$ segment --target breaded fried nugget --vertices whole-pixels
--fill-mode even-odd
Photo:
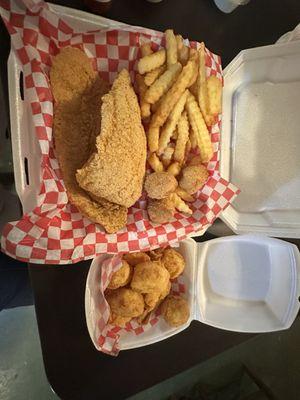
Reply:
[[[167,269],[170,275],[170,279],[174,279],[178,277],[183,271],[185,267],[185,261],[183,257],[180,253],[175,250],[171,248],[164,250],[164,252],[161,261],[166,269]]]
[[[82,168],[78,169],[76,176],[77,181],[82,188],[96,196],[126,207],[130,207],[138,200],[141,195],[145,171],[146,157],[146,137],[141,121],[141,114],[136,95],[131,84],[128,70],[123,69],[116,78],[109,93],[102,97],[103,104],[101,110],[101,129],[96,140],[96,150]]]
[[[144,187],[149,197],[153,199],[162,199],[167,197],[170,193],[174,192],[178,184],[176,178],[171,174],[167,172],[154,172],[147,176]]]
[[[139,293],[130,289],[126,288],[120,288],[115,290],[109,291],[106,296],[106,299],[110,307],[111,314],[115,314],[122,317],[134,318],[142,314],[144,310],[144,301],[143,296]]]
[[[109,322],[110,324],[124,328],[129,321],[130,323],[131,317],[123,317],[112,313],[109,318],[108,324]]]
[[[136,291],[142,293],[163,292],[168,284],[170,277],[169,273],[163,266],[159,261],[149,261],[137,265],[134,269],[133,275],[131,283],[131,288]]]
[[[195,165],[191,166],[188,166],[182,169],[182,176],[179,182],[179,186],[187,192],[187,193],[192,194],[196,193],[205,183],[207,179],[209,176],[209,174],[206,168],[202,165]]]
[[[190,315],[189,306],[186,300],[179,296],[172,295],[168,295],[166,299],[162,302],[161,311],[163,316],[165,320],[169,325],[173,327],[177,327],[184,324],[188,321]]]
[[[145,306],[151,309],[152,310],[159,305],[162,300],[169,294],[171,287],[171,283],[172,282],[168,281],[165,287],[160,291],[156,292],[146,293],[144,296]]]
[[[50,79],[53,96],[56,102],[70,101],[74,99],[74,97],[78,97],[84,93],[93,83],[96,77],[96,73],[93,69],[91,64],[84,52],[77,48],[71,47],[65,47],[54,57],[50,73]]]
[[[173,201],[170,196],[164,199],[158,200],[149,199],[147,209],[150,220],[155,223],[159,223],[161,224],[169,222],[173,217],[175,210],[175,206]]]
[[[155,310],[160,304],[165,297],[169,294],[171,287],[171,285],[170,280],[167,285],[163,291],[162,292],[158,292],[146,293],[144,296],[145,305],[145,309],[142,315],[137,318],[138,322],[144,324],[148,323],[150,316],[151,312]]]
[[[127,261],[130,265],[134,266],[140,263],[151,260],[150,259],[150,258],[146,253],[140,252],[137,252],[133,253],[128,253],[124,255],[123,254],[123,259]]]
[[[120,287],[124,286],[128,284],[131,278],[132,267],[125,261],[123,259],[122,263],[122,267],[118,270],[114,272],[109,283],[108,288],[109,289],[116,289]]]

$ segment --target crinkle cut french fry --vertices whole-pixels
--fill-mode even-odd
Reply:
[[[167,146],[174,131],[181,115],[184,109],[184,108],[188,94],[188,90],[186,90],[178,101],[175,105],[172,111],[171,111],[167,121],[161,132],[161,134],[159,140],[159,154],[161,154]]]
[[[161,155],[161,159],[163,164],[165,168],[168,168],[171,163],[172,158],[174,153],[174,147],[168,147],[163,151],[165,152]]]
[[[189,135],[191,146],[191,147],[193,150],[197,148],[198,145],[197,138],[192,126],[190,124],[190,130]]]
[[[180,170],[181,172],[181,167],[179,163],[178,162],[174,162],[168,167],[167,172],[171,173],[172,175],[176,177],[178,174],[179,176]]]
[[[177,52],[178,52],[182,49],[184,45],[182,36],[178,34],[174,37],[176,38],[177,46]]]
[[[191,146],[191,142],[189,138],[186,144],[185,152],[185,156],[184,163],[186,163],[187,159],[192,147]]]
[[[152,117],[150,124],[153,127],[160,127],[164,124],[173,108],[189,85],[192,75],[194,72],[195,65],[195,61],[189,61],[186,66],[184,66],[178,78],[173,85],[169,90],[164,97],[157,110]]]
[[[205,62],[205,44],[201,42],[199,50],[199,71],[197,81],[198,90],[198,94],[197,98],[202,114],[207,126],[211,126],[214,122],[214,117],[209,114],[209,103],[207,87],[206,73]]]
[[[161,74],[165,72],[166,68],[166,65],[161,65],[163,66],[158,67],[155,69],[145,74],[145,78],[144,79],[145,83],[147,86],[151,86]]]
[[[166,60],[166,53],[165,49],[162,49],[158,51],[149,55],[147,55],[141,58],[138,62],[138,72],[142,75],[148,72],[153,70],[158,67],[164,64]]]
[[[171,196],[172,196],[172,200],[174,203],[175,208],[179,211],[182,212],[189,214],[191,214],[193,213],[191,209],[188,206],[176,193],[172,193]]]
[[[159,159],[156,153],[152,153],[148,158],[148,162],[152,169],[156,172],[162,172],[164,171],[164,167],[162,163]]]
[[[152,43],[148,42],[141,45],[141,53],[142,57],[144,57],[153,53],[153,52],[151,48],[151,44]]]
[[[172,139],[177,140],[178,135],[178,131],[177,126],[173,131],[172,135],[171,136]]]
[[[186,192],[185,190],[178,186],[175,191],[175,192],[181,199],[185,201],[192,202],[195,200],[193,196]]]
[[[177,46],[178,60],[183,66],[186,64],[189,58],[189,49],[185,44],[184,46],[183,40],[181,35],[176,35]]]
[[[217,116],[220,112],[221,114],[222,102],[222,83],[214,74],[207,79],[207,88],[209,103],[209,113],[212,115]]]
[[[197,85],[197,81],[199,70],[199,58],[198,51],[194,49],[190,49],[190,53],[189,58],[190,61],[195,61],[194,72],[192,75],[189,85],[189,89],[192,86]]]
[[[137,88],[139,96],[140,107],[141,111],[141,115],[142,119],[144,119],[150,116],[151,111],[150,104],[146,102],[145,103],[144,97],[147,87],[144,82],[144,78],[139,74],[136,75]]]
[[[158,150],[159,134],[159,127],[152,127],[150,124],[148,131],[147,142],[148,140],[148,147],[150,151],[151,152],[155,152]]]
[[[179,119],[177,127],[178,135],[175,148],[174,156],[174,160],[182,164],[184,160],[186,144],[188,140],[189,136],[189,124],[187,116],[186,111],[184,111]]]
[[[163,94],[167,92],[170,88],[180,73],[182,68],[181,63],[177,63],[172,65],[153,83],[148,89],[145,94],[145,99],[148,103],[153,104],[159,100]]]
[[[172,65],[176,63],[177,63],[177,43],[173,30],[169,29],[168,28],[165,32],[166,42],[167,60],[167,64],[168,68]]]
[[[193,130],[197,138],[197,141],[201,156],[202,162],[208,162],[211,158],[213,154],[213,149],[209,133],[203,117],[200,110],[198,105],[193,95],[189,93],[186,103],[186,108],[188,115],[189,120]]]

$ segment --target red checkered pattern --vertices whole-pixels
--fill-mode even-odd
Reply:
[[[141,43],[150,40],[156,48],[163,44],[162,34],[148,29],[128,26],[117,30],[102,30],[90,32],[76,32],[56,14],[50,11],[47,5],[42,1],[25,1],[27,8],[20,2],[0,0],[0,12],[10,34],[13,49],[21,61],[25,80],[25,100],[28,104],[42,156],[41,170],[43,178],[38,199],[38,206],[19,221],[8,223],[4,229],[1,242],[2,250],[12,257],[31,263],[62,264],[72,263],[91,258],[104,253],[116,253],[152,249],[183,240],[188,235],[208,227],[237,195],[238,189],[219,176],[219,159],[220,121],[210,129],[214,150],[213,158],[207,166],[211,176],[193,204],[193,215],[188,217],[180,213],[176,214],[172,222],[161,225],[154,224],[148,219],[145,200],[141,199],[129,210],[127,226],[115,234],[106,234],[102,228],[81,215],[75,207],[69,204],[58,163],[53,151],[52,128],[53,107],[48,75],[53,56],[64,46],[76,46],[84,50],[103,77],[111,82],[122,68],[129,68],[133,77]],[[221,77],[221,66],[219,57],[206,50],[207,75],[215,74]],[[199,45],[193,41],[192,46]]]
[[[127,332],[137,336],[142,334],[150,329],[158,322],[161,317],[159,309],[152,313],[151,317],[148,323],[141,326],[135,319],[126,324],[125,328],[116,327],[108,324],[110,312],[109,306],[105,298],[104,293],[111,279],[112,273],[117,271],[122,265],[122,261],[120,256],[111,256],[103,255],[99,260],[99,265],[101,265],[101,278],[99,284],[100,297],[98,305],[100,313],[100,317],[97,324],[97,328],[96,337],[98,338],[97,342],[100,350],[105,353],[110,355],[117,356],[119,352],[119,348],[118,344],[122,333]],[[181,276],[176,279],[172,280],[171,293],[177,295],[183,295],[186,291],[185,281],[183,276]]]

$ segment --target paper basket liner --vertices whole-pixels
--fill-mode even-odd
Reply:
[[[197,194],[196,199],[192,205],[193,214],[189,216],[177,212],[170,223],[162,224],[154,224],[148,218],[145,199],[141,199],[129,209],[126,227],[113,234],[107,234],[101,226],[84,217],[74,206],[69,203],[57,160],[54,154],[52,135],[53,107],[53,100],[48,76],[53,57],[62,47],[73,46],[81,48],[90,58],[95,69],[99,71],[102,77],[112,83],[121,68],[127,68],[133,77],[139,55],[139,47],[141,42],[150,40],[156,49],[164,42],[163,34],[152,30],[131,26],[104,30],[77,32],[42,1],[29,1],[19,2],[0,0],[0,12],[10,34],[12,46],[22,65],[25,85],[24,96],[34,127],[42,155],[41,168],[42,181],[38,198],[38,206],[19,220],[6,224],[3,231],[1,245],[2,251],[14,258],[30,263],[60,264],[73,263],[92,258],[100,254],[108,253],[112,254],[131,251],[145,251],[167,245],[171,245],[185,238],[190,234],[209,227],[224,209],[233,201],[239,190],[233,185],[219,176],[220,119],[210,130],[214,150],[214,154],[207,166],[210,175],[206,184]],[[206,76],[216,75],[222,80],[221,59],[206,49]],[[190,45],[196,47],[198,43],[191,41]]]

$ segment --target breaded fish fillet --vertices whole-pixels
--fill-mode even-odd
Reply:
[[[53,128],[56,153],[70,202],[76,206],[80,212],[94,222],[101,224],[109,233],[115,232],[126,225],[127,215],[127,209],[100,198],[94,200],[80,188],[75,178],[76,170],[84,164],[95,148],[95,138],[100,130],[101,118],[100,112],[102,103],[101,98],[109,89],[109,85],[94,72],[86,55],[78,49],[72,48],[65,48],[54,58],[50,76],[52,91],[55,99]]]
[[[92,195],[97,197],[101,197],[107,200],[126,207],[132,206],[141,196],[144,176],[145,172],[146,154],[146,137],[141,121],[140,110],[137,99],[132,87],[129,74],[127,70],[122,70],[113,83],[111,91],[102,98],[103,103],[101,110],[101,130],[96,141],[96,151],[89,159],[82,168],[77,171],[76,178],[81,187]]]

